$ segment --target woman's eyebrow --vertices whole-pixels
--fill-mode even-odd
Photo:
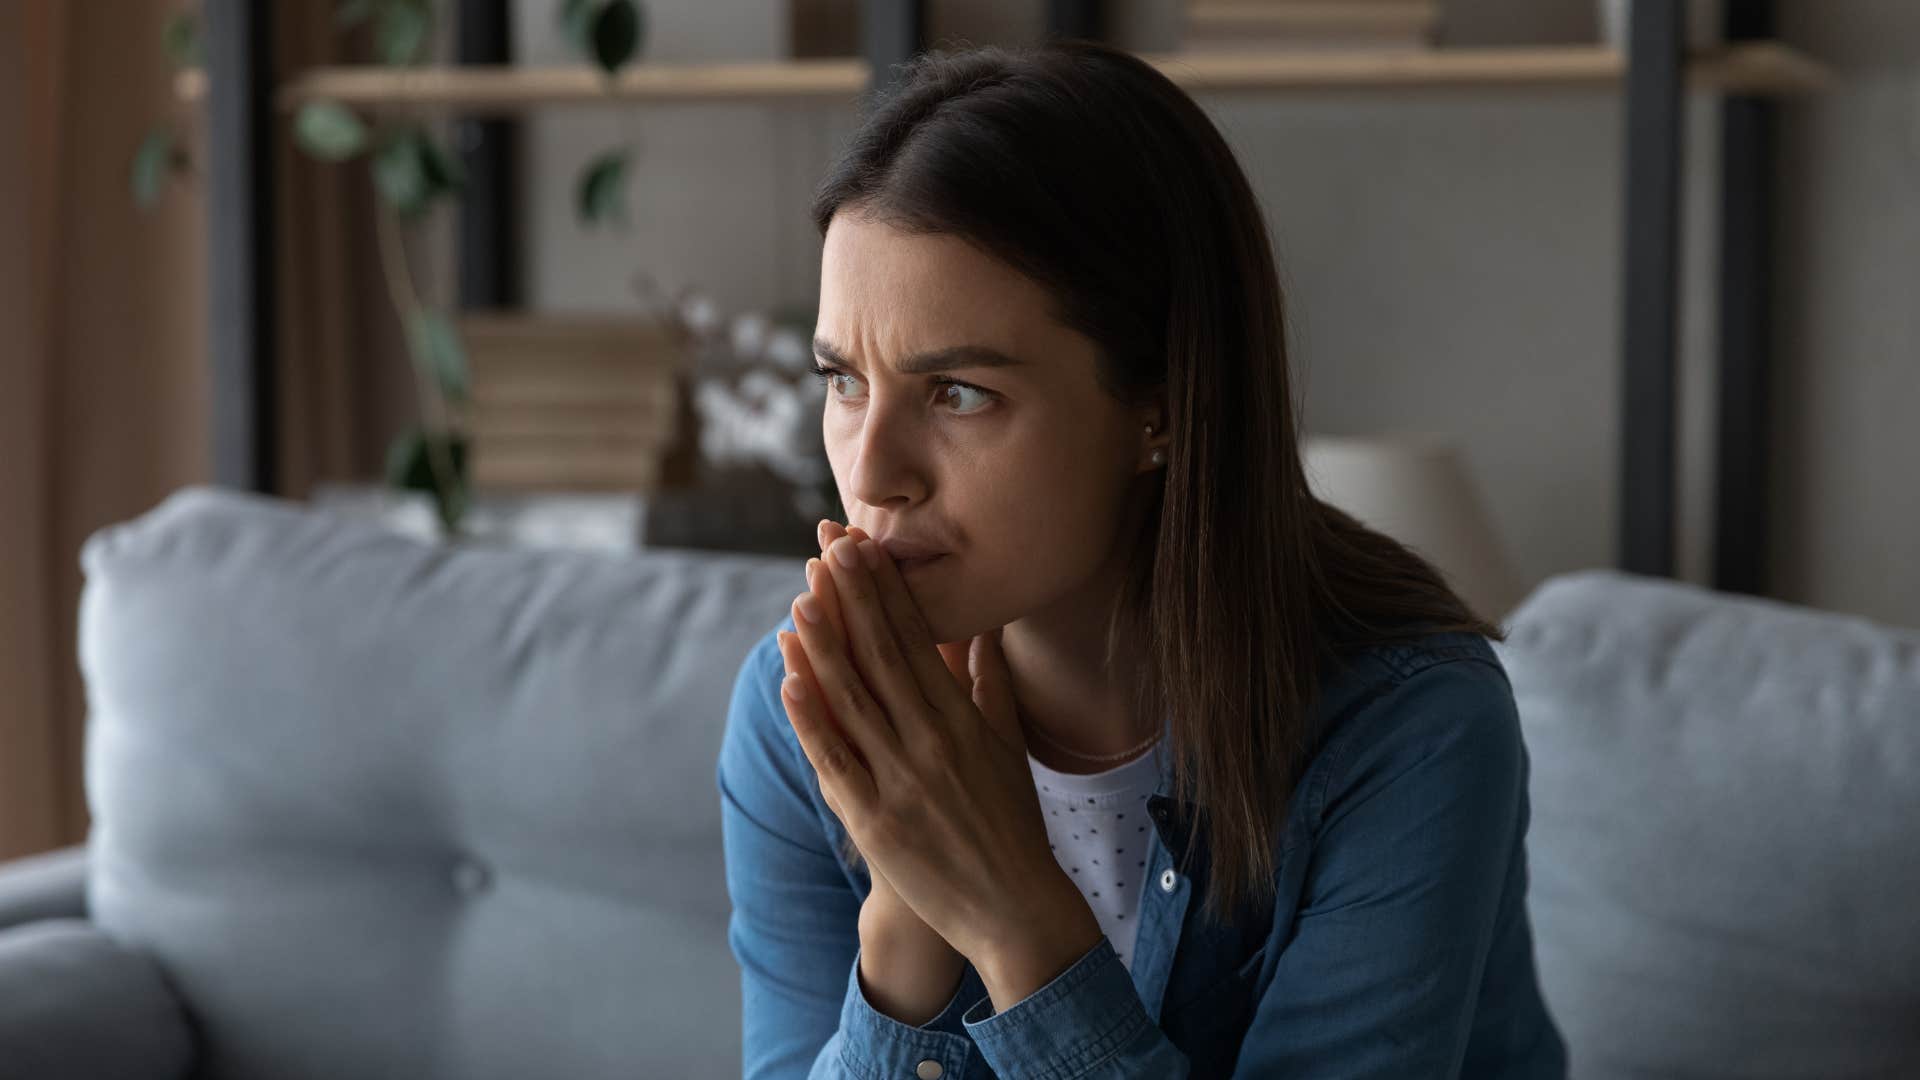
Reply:
[[[1024,362],[989,346],[970,344],[963,344],[912,354],[902,359],[895,367],[903,375],[923,375],[977,367],[1003,367],[1022,366]],[[849,369],[858,370],[834,345],[817,336],[812,343],[814,352],[822,359]]]

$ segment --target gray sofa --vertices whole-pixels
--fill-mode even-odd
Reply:
[[[735,668],[802,586],[800,560],[666,551],[630,556],[428,544],[281,500],[193,486],[87,541],[79,643],[90,711],[85,777],[94,821],[86,848],[0,866],[0,1077],[700,1078],[739,1075],[739,978],[728,948],[714,764]],[[1920,1076],[1920,638],[1854,619],[1598,570],[1549,580],[1512,615],[1503,655],[1518,697],[1533,764],[1532,904],[1542,982],[1581,1076]]]

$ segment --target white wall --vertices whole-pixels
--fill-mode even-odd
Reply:
[[[1784,278],[1778,309],[1782,367],[1778,388],[1776,575],[1781,595],[1920,627],[1920,5],[1907,0],[1798,0],[1783,6],[1783,36],[1835,65],[1838,78],[1831,92],[1791,110],[1784,131],[1781,256]]]
[[[1481,93],[1205,98],[1248,170],[1265,206],[1287,288],[1294,357],[1310,431],[1345,434],[1414,428],[1460,439],[1523,581],[1613,561],[1615,548],[1622,108],[1603,91],[1563,91],[1544,96]],[[1920,47],[1920,7],[1900,0],[1782,0],[1782,35],[1835,67],[1832,92],[1785,108],[1783,158],[1774,592],[1784,598],[1920,627],[1920,423]],[[695,282],[736,308],[811,304],[817,292],[818,241],[804,213],[813,186],[858,119],[852,107],[699,106],[635,111],[588,109],[543,112],[528,126],[529,304],[547,309],[629,306],[628,277],[643,267],[671,285]],[[1710,521],[1716,101],[1696,95],[1688,110],[1682,382],[1680,576],[1705,582]],[[784,3],[650,0],[650,60],[770,58],[787,54]],[[1588,39],[1593,8],[1578,0],[1455,0],[1445,32],[1448,44]],[[638,142],[629,235],[582,234],[571,222],[571,187],[577,166],[600,147],[625,139]],[[981,42],[1027,40],[1038,33],[1039,0],[934,5],[933,34]],[[1115,0],[1115,38],[1135,49],[1166,48],[1178,24],[1176,0]],[[549,0],[524,0],[516,20],[517,46],[526,63],[564,62]]]

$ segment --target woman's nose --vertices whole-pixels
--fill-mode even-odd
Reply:
[[[848,473],[849,495],[870,506],[885,506],[903,501],[910,504],[923,498],[927,487],[923,457],[926,436],[897,402],[883,403],[875,401],[870,406],[852,443],[853,456]]]

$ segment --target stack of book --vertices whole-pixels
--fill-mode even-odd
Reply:
[[[470,397],[456,412],[455,425],[468,435],[472,487],[479,491],[650,491],[686,482],[693,469],[695,434],[685,391],[689,351],[678,328],[660,319],[517,314],[468,314],[458,321],[470,368]]]
[[[1403,51],[1429,49],[1435,40],[1440,18],[1439,0],[1189,0],[1184,48],[1189,51],[1226,52]]]

